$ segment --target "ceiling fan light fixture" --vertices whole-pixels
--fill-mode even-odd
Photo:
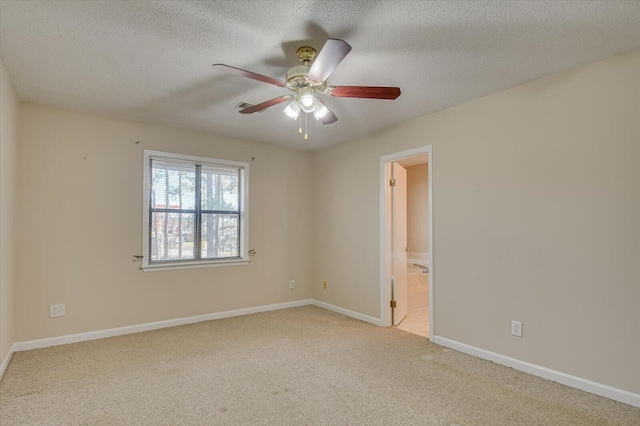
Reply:
[[[318,103],[315,97],[310,93],[305,93],[300,96],[299,102],[300,106],[300,108],[306,113],[310,113],[314,111],[315,110]]]
[[[300,113],[300,106],[297,101],[293,100],[284,110],[285,114],[292,119],[296,120],[299,117]]]
[[[400,96],[400,88],[396,87],[361,86],[328,86],[327,79],[351,50],[351,46],[343,40],[328,38],[318,54],[314,48],[307,46],[300,47],[296,52],[303,64],[288,69],[285,81],[227,65],[223,64],[214,64],[213,68],[222,70],[228,73],[269,84],[290,90],[293,94],[280,96],[255,105],[243,104],[239,113],[244,114],[252,114],[284,102],[289,102],[284,111],[287,116],[294,120],[299,120],[299,133],[308,139],[307,127],[308,115],[313,112],[315,119],[325,125],[334,123],[339,119],[321,99],[320,95],[341,98],[383,99],[392,100]]]
[[[322,103],[318,103],[314,111],[313,110],[313,114],[316,120],[320,120],[326,116],[329,112],[328,108],[324,105]]]

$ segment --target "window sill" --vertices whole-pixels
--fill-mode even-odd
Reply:
[[[249,259],[238,259],[236,260],[210,261],[182,262],[174,264],[162,264],[144,265],[140,268],[145,272],[153,272],[170,270],[187,269],[230,266],[240,266],[249,264]]]

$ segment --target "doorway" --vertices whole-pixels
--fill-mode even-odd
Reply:
[[[432,217],[433,158],[431,145],[419,148],[388,155],[381,157],[381,245],[381,318],[384,325],[396,327],[432,339],[434,332],[434,299]]]

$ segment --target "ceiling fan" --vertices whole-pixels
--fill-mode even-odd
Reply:
[[[304,138],[308,139],[306,128],[307,114],[312,113],[316,119],[325,124],[332,124],[338,120],[335,115],[318,95],[320,94],[335,97],[343,97],[394,100],[402,93],[398,87],[344,86],[328,86],[326,80],[351,50],[351,46],[343,40],[328,38],[316,59],[316,50],[308,46],[304,46],[297,49],[297,55],[304,64],[290,68],[287,72],[285,81],[252,72],[223,64],[213,64],[214,69],[219,69],[228,73],[245,77],[291,90],[293,94],[280,96],[238,111],[242,114],[249,114],[261,111],[272,106],[292,100],[284,110],[286,115],[295,120],[300,119],[299,134],[303,133],[301,112],[304,112],[305,124]]]

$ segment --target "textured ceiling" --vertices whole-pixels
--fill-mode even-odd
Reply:
[[[420,116],[547,75],[640,47],[640,1],[292,1],[0,1],[0,6],[0,54],[19,98],[24,101],[202,131],[304,149],[315,149],[348,140]],[[297,124],[282,113],[283,104],[252,115],[240,115],[234,105],[242,101],[254,104],[289,92],[285,89],[211,70],[212,63],[223,63],[282,79],[288,67],[300,64],[294,52],[298,46],[309,44],[319,50],[327,37],[344,39],[354,48],[328,80],[331,85],[400,86],[403,94],[395,101],[331,98],[326,101],[340,120],[327,126],[310,119],[310,140],[304,141],[297,135]]]

